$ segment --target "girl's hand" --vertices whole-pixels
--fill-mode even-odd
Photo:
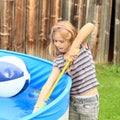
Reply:
[[[34,112],[38,111],[39,107],[34,107],[33,113],[36,113]]]
[[[73,60],[74,61],[78,56],[80,50],[77,48],[72,49],[74,48],[70,49],[68,53],[67,60]]]

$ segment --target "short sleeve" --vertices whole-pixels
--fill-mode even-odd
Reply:
[[[53,62],[53,67],[58,67],[58,64],[56,58]]]
[[[55,60],[54,58],[53,64],[53,67],[56,67],[60,70],[62,70],[65,64],[65,62],[62,55],[58,56]]]

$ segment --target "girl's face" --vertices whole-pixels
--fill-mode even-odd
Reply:
[[[55,32],[54,37],[53,35],[54,44],[59,51],[59,52],[64,53],[66,53],[69,49],[71,44],[70,44],[69,40],[64,40],[62,36],[61,36],[59,32]]]

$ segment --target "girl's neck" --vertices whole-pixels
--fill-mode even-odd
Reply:
[[[68,56],[68,52],[67,52],[63,54],[64,56],[65,61],[66,60]]]

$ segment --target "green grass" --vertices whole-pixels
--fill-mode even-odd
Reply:
[[[98,81],[100,82],[100,86],[98,87],[100,98],[100,105],[99,116],[99,120],[120,120],[120,66],[103,65],[96,65],[97,77]]]

